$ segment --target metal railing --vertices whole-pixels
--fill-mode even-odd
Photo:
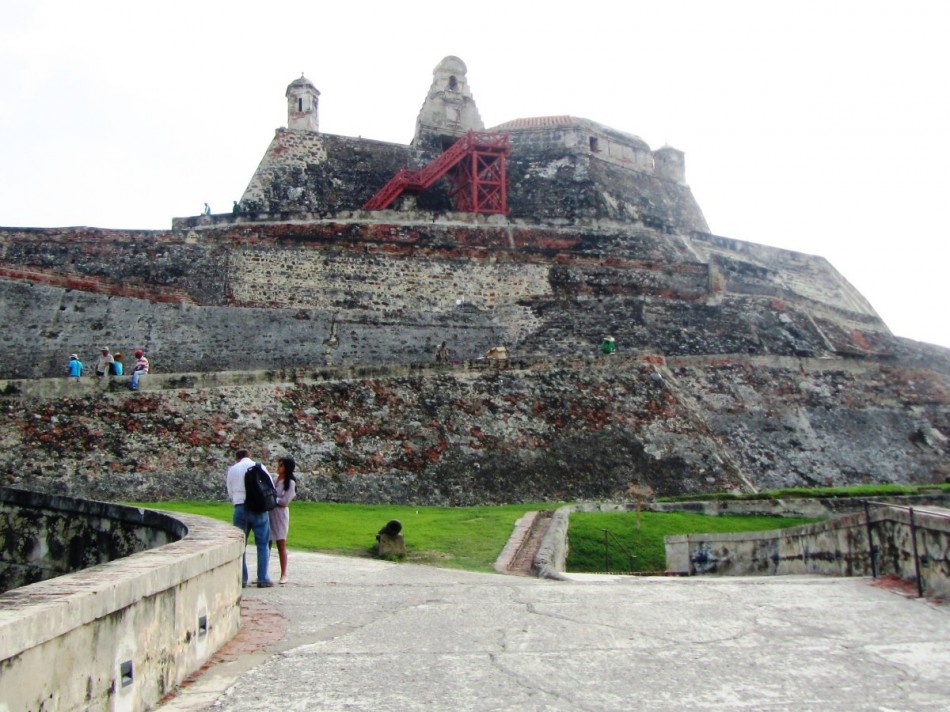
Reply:
[[[872,524],[870,514],[870,507],[875,506],[908,511],[913,556],[918,597],[923,597],[924,593],[923,580],[921,572],[921,557],[918,550],[918,538],[914,507],[878,501],[865,500],[863,501],[867,531],[872,578],[877,578],[878,574],[877,558],[881,548],[874,544]],[[928,510],[928,515],[950,519],[950,514],[936,511]]]
[[[630,567],[629,571],[633,573],[634,565],[634,560],[636,556],[629,552],[619,539],[607,529],[602,529],[604,536],[604,569],[605,573],[611,573],[610,566],[610,550],[609,552],[610,538],[612,537],[615,543],[624,553],[628,558]]]

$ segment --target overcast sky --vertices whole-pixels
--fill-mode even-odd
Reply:
[[[285,86],[303,72],[319,89],[321,131],[408,144],[436,63],[449,54],[462,57],[480,114],[487,127],[515,118],[565,114],[584,117],[639,136],[654,149],[667,143],[686,152],[686,178],[715,234],[824,256],[863,293],[896,334],[950,347],[950,323],[946,317],[948,232],[945,216],[950,190],[950,1],[779,1],[535,2],[294,2],[78,2],[62,0],[2,0],[0,15],[0,226],[168,228],[172,217],[197,214],[206,200],[215,212],[227,212],[243,192],[276,129],[286,125]]]

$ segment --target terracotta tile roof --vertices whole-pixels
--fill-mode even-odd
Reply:
[[[515,119],[501,124],[492,128],[492,130],[500,130],[523,129],[558,126],[579,125],[585,124],[585,120],[575,117],[567,115],[561,115],[559,116],[554,116],[523,118]]]

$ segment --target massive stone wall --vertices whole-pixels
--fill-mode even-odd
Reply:
[[[506,341],[516,354],[590,354],[603,334],[614,334],[622,348],[671,354],[764,353],[807,356],[891,354],[895,341],[865,300],[823,259],[694,233],[688,237],[601,220],[582,227],[528,226],[516,222],[473,219],[434,223],[419,216],[412,222],[377,224],[341,219],[303,223],[254,223],[235,217],[168,233],[82,230],[0,230],[0,317],[13,326],[0,333],[0,377],[61,376],[69,353],[77,352],[88,364],[103,345],[128,353],[138,347],[146,349],[156,369],[164,372],[286,368],[304,365],[405,363],[430,360],[437,345],[445,340],[454,359],[473,359],[492,346]]]
[[[243,195],[240,204],[245,213],[305,212],[326,215],[359,208],[400,169],[422,167],[427,161],[427,154],[404,145],[298,130],[278,129],[259,166]],[[422,199],[421,206],[445,210],[449,205],[446,196],[435,191]]]
[[[508,161],[508,203],[511,220],[621,220],[657,228],[669,232],[708,231],[707,224],[688,186],[658,177],[651,171],[635,170],[589,153],[586,144],[575,149],[551,148],[541,150],[515,145]],[[398,144],[303,131],[279,129],[241,199],[243,214],[259,219],[271,215],[326,217],[359,209],[402,168],[418,169],[438,155]],[[444,180],[418,196],[398,200],[394,207],[407,210],[422,209],[444,214],[452,207]]]
[[[273,371],[242,379],[240,374],[154,375],[139,392],[63,382],[51,392],[43,381],[0,382],[0,476],[4,484],[111,499],[224,498],[223,475],[233,447],[245,444],[267,463],[288,452],[299,460],[302,498],[335,501],[434,503],[438,504],[622,497],[629,482],[648,484],[659,494],[872,482],[936,482],[950,474],[946,433],[950,431],[950,392],[945,375],[923,368],[908,370],[875,362],[781,357],[614,357],[598,359],[525,359],[502,369],[476,365]]]
[[[0,470],[5,483],[104,498],[221,497],[220,472],[234,446],[249,445],[267,460],[289,451],[302,463],[308,497],[333,500],[455,503],[618,496],[630,481],[649,483],[660,494],[812,484],[942,480],[947,474],[947,353],[896,340],[862,297],[824,259],[717,237],[607,220],[538,224],[504,218],[388,212],[389,222],[367,222],[362,213],[268,223],[239,214],[180,222],[173,231],[0,230],[0,316],[10,327],[0,332],[0,376],[10,378],[61,377],[69,352],[80,352],[90,368],[101,344],[126,353],[145,347],[155,370],[135,395],[118,382],[14,381],[1,386]],[[472,360],[505,341],[516,359],[511,370],[493,371]],[[611,360],[591,360],[602,335],[615,335],[620,350]],[[445,340],[454,365],[434,366],[435,347]],[[256,369],[267,376],[249,380],[226,375]]]

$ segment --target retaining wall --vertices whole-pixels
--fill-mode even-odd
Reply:
[[[223,469],[237,447],[250,447],[265,463],[289,453],[298,461],[299,497],[310,500],[374,503],[463,504],[524,501],[567,501],[619,498],[631,483],[651,486],[658,496],[872,482],[937,483],[950,474],[947,437],[950,395],[935,372],[903,371],[872,362],[737,356],[726,360],[619,353],[607,358],[516,357],[503,364],[487,361],[368,366],[149,374],[136,392],[129,391],[126,376],[100,382],[91,377],[0,381],[0,485],[103,500],[224,499]]]
[[[870,510],[870,526],[863,512],[849,514],[821,523],[769,532],[722,534],[697,534],[666,537],[667,572],[692,574],[748,575],[821,574],[843,576],[868,576],[873,574],[894,574],[903,579],[914,579],[916,575],[915,556],[919,556],[923,590],[927,595],[950,596],[950,520],[947,510],[936,510],[873,506]],[[911,511],[916,531],[916,552],[911,532]]]
[[[165,514],[109,504],[85,502],[69,498],[0,488],[0,499],[6,507],[32,510],[38,522],[93,517],[89,529],[127,529],[138,520],[143,528],[157,528],[165,534],[139,533],[142,541],[182,536],[176,541],[0,594],[0,707],[6,712],[25,710],[144,710],[150,708],[204,662],[239,629],[240,572],[243,537],[239,529],[198,516]],[[24,520],[31,514],[20,512]]]

